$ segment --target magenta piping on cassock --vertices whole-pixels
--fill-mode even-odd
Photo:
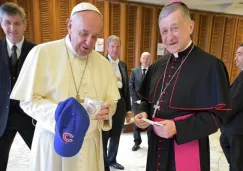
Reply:
[[[173,109],[182,110],[199,110],[197,111],[202,110],[217,110],[228,111],[232,109],[228,108],[223,108],[227,105],[223,103],[220,104],[220,103],[215,106],[204,108],[181,108],[173,106],[172,106],[171,102],[174,94],[174,90],[178,80],[181,70],[181,68],[180,68],[176,77],[175,83],[173,87],[172,92],[169,103],[169,107]],[[160,75],[159,79],[156,84],[155,89],[153,96],[153,100],[152,98],[150,102],[149,99],[149,97],[146,97],[142,96],[139,92],[138,94],[145,99],[148,100],[148,103],[154,103],[156,91],[158,87],[158,85],[160,81],[162,78],[162,76],[166,73],[164,72]],[[170,58],[167,60],[170,60],[171,56]],[[217,122],[216,124],[218,125]],[[168,63],[167,64],[168,66]]]
[[[162,78],[162,76],[163,76],[165,72],[163,72],[160,77],[158,81],[157,82],[155,89],[153,100],[153,101],[150,102],[148,101],[148,103],[153,103],[154,102],[155,94],[159,83]],[[139,93],[138,93],[140,96],[147,100],[149,100],[148,98],[146,97],[145,97]]]
[[[213,110],[211,109],[220,110],[232,110],[230,109],[224,109],[222,108],[226,106],[226,104],[218,104],[215,106],[204,108],[181,108],[175,107],[171,105],[172,98],[174,94],[174,90],[177,83],[177,81],[179,77],[181,69],[180,69],[176,78],[175,83],[173,87],[172,92],[169,103],[169,107],[173,109],[186,110]]]

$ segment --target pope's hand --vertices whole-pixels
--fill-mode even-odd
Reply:
[[[96,119],[99,120],[108,120],[109,118],[110,105],[111,106],[110,104],[105,104],[104,106],[103,104],[99,112],[96,116]]]
[[[143,112],[138,114],[135,116],[135,117],[134,121],[137,126],[138,127],[143,129],[147,128],[150,124],[142,120],[142,118],[147,118],[147,116],[148,118],[147,113]]]

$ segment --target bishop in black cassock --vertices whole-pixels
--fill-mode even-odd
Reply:
[[[205,52],[198,47],[190,40],[183,50],[178,53],[173,53],[163,56],[150,66],[146,75],[142,83],[139,91],[142,101],[139,107],[140,112],[145,112],[148,119],[161,122],[168,120],[173,121],[176,129],[176,133],[169,137],[162,135],[168,128],[165,126],[159,127],[151,125],[147,128],[150,134],[147,162],[147,167],[146,171],[210,171],[209,141],[208,136],[216,132],[221,125],[227,110],[230,110],[229,97],[229,80],[227,71],[223,62],[217,58]],[[142,121],[135,117],[136,124],[141,128]],[[171,41],[177,43],[176,38]],[[171,28],[176,30],[175,26]],[[163,35],[163,30],[161,31]]]
[[[160,108],[156,113],[155,117],[169,120],[173,120],[178,117],[189,114],[193,114],[194,115],[183,120],[175,121],[177,133],[176,135],[168,139],[162,138],[155,134],[151,126],[147,129],[150,133],[147,166],[147,171],[175,171],[175,158],[174,143],[180,145],[195,141],[197,141],[199,152],[198,160],[200,161],[201,171],[210,171],[209,146],[208,134],[209,135],[217,131],[221,124],[226,111],[229,107],[229,84],[227,72],[225,66],[222,61],[211,55],[206,53],[192,43],[187,49],[179,53],[177,58],[172,54],[165,55],[159,59],[150,67],[140,88],[139,92],[143,100],[140,106],[140,112],[146,112],[148,115],[148,119],[152,119],[152,115],[154,111],[153,107],[157,101],[161,91],[162,83],[162,79],[164,75],[168,59],[169,60],[165,77],[165,85],[166,85],[192,47],[192,50],[181,68],[172,80],[163,94],[159,104]],[[195,156],[187,156],[185,148],[184,159],[190,161]]]

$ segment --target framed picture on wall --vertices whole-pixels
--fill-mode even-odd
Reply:
[[[100,52],[104,52],[104,39],[102,38],[98,38],[95,45],[95,51]]]
[[[157,46],[157,55],[160,56],[164,55],[165,53],[165,45],[162,43],[158,43]]]

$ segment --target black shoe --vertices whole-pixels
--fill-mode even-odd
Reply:
[[[105,167],[105,171],[110,171],[110,168],[109,167]]]
[[[109,165],[115,168],[115,169],[124,170],[124,168],[121,164],[117,163],[113,163]]]
[[[132,148],[132,151],[137,151],[140,147],[140,146],[135,144]]]

